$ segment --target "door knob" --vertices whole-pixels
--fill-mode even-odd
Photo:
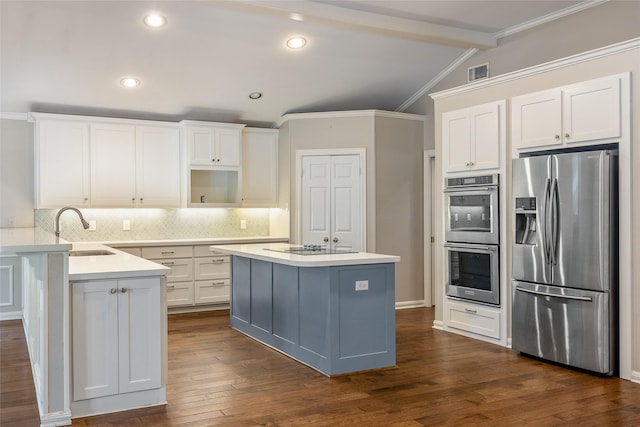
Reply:
[[[324,237],[323,240],[325,243],[329,241],[329,238],[328,237]]]
[[[334,237],[332,241],[335,243],[336,243],[340,240],[336,237]]]
[[[115,288],[111,288],[109,292],[112,294],[115,294],[117,291],[117,289]]]

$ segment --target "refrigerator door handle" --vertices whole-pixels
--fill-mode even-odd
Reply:
[[[574,296],[568,295],[561,295],[543,292],[536,291],[522,288],[516,287],[516,290],[519,291],[535,295],[541,296],[552,297],[556,298],[573,300],[586,301],[592,301],[591,297]]]
[[[544,210],[542,217],[543,222],[542,227],[542,233],[543,247],[544,261],[547,265],[550,261],[550,256],[549,252],[550,248],[549,239],[548,219],[550,207],[550,179],[546,178],[545,182],[543,210]]]
[[[550,261],[553,265],[557,264],[557,251],[558,239],[559,217],[559,204],[558,181],[555,177],[551,189],[551,204],[551,236],[549,245],[550,249]]]

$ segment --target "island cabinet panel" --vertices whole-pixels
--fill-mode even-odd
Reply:
[[[273,298],[272,285],[272,263],[259,260],[251,260],[250,269],[250,282],[251,286],[250,295],[251,324],[256,327],[261,329],[268,333],[272,333],[272,318],[273,314],[272,305]]]
[[[232,300],[231,309],[232,325],[235,320],[248,324],[251,322],[251,274],[250,259],[248,258],[234,256],[232,259]]]
[[[251,337],[329,376],[351,372],[395,366],[395,276],[393,263],[327,266],[299,266],[240,256],[232,255],[231,326]]]
[[[279,338],[283,341],[283,345],[296,343],[298,338],[299,295],[298,290],[298,268],[280,264],[273,264],[273,333],[275,337]]]

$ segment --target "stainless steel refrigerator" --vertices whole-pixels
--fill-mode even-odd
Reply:
[[[613,374],[617,365],[617,282],[618,275],[617,248],[617,153],[614,149],[527,157],[513,160],[512,196],[514,205],[514,229],[512,251],[512,348],[523,353],[564,364],[609,375]]]

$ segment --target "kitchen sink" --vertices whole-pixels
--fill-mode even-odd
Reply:
[[[72,250],[70,251],[69,252],[69,256],[95,256],[114,255],[114,253],[106,250]]]

